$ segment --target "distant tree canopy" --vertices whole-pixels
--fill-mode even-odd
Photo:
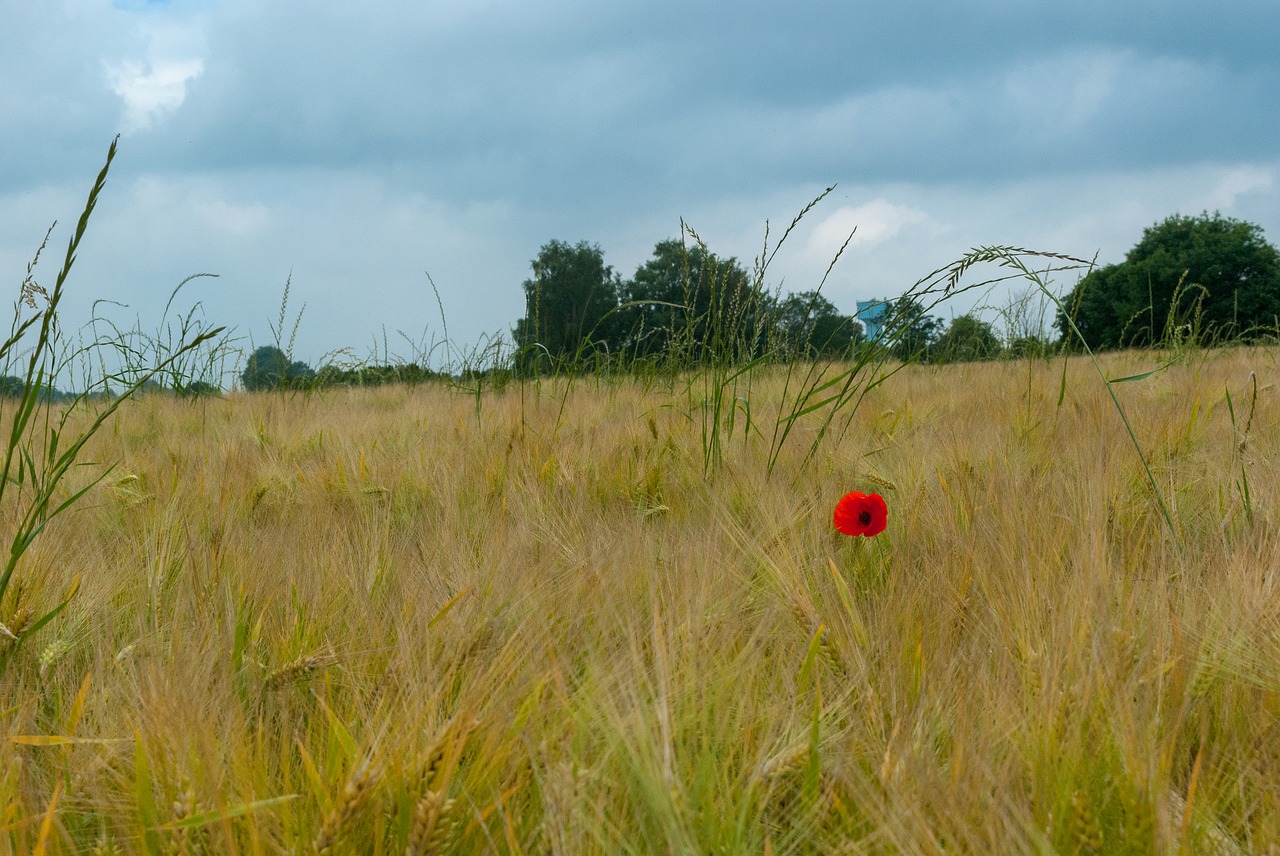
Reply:
[[[942,321],[936,317],[928,315],[925,307],[916,297],[904,295],[896,299],[880,301],[888,307],[884,314],[880,341],[889,347],[895,357],[905,362],[914,359],[928,359],[931,348],[942,334]]]
[[[694,343],[703,341],[709,324],[714,294],[718,286],[741,291],[747,287],[747,276],[733,259],[723,260],[697,246],[688,247],[679,240],[670,239],[657,243],[652,258],[640,266],[631,280],[623,283],[620,296],[622,305],[614,328],[624,349],[631,356],[645,358],[671,353],[678,348],[688,351]]]
[[[324,365],[315,376],[315,387],[322,388],[335,386],[368,387],[401,384],[412,386],[439,379],[443,374],[415,363],[385,364],[348,366]]]
[[[577,357],[594,343],[605,344],[608,337],[601,324],[618,303],[618,282],[612,268],[605,264],[601,249],[584,241],[572,246],[562,241],[554,240],[542,247],[532,265],[534,277],[523,282],[526,307],[526,315],[516,323],[515,340],[523,359],[537,362],[546,357],[554,365]]]
[[[219,386],[206,381],[196,380],[176,387],[171,390],[178,395],[185,398],[216,397],[222,395],[222,390]]]
[[[25,394],[27,388],[25,379],[14,375],[0,376],[0,398],[22,398]],[[70,402],[78,398],[80,394],[73,392],[60,390],[55,387],[42,384],[39,393],[39,400],[43,402],[54,403]]]
[[[621,305],[615,326],[618,346],[630,357],[650,359],[661,355],[683,363],[749,358],[762,351],[772,302],[734,258],[721,258],[697,243],[691,246],[670,238],[655,245],[652,258],[640,266],[632,279],[621,284]]]
[[[932,345],[930,359],[937,362],[961,362],[988,359],[999,355],[1002,345],[991,324],[978,318],[972,314],[966,314],[954,318],[949,326]]]
[[[791,294],[779,302],[777,309],[778,334],[786,358],[812,359],[850,355],[854,344],[863,340],[863,327],[851,316],[842,315],[834,305],[816,290]]]
[[[1266,329],[1274,334],[1280,312],[1280,255],[1257,225],[1221,216],[1217,212],[1193,217],[1174,215],[1146,229],[1123,262],[1099,268],[1082,279],[1063,303],[1085,341],[1095,349],[1163,344],[1170,335],[1182,335],[1187,331],[1219,337],[1253,339]],[[1059,312],[1055,325],[1066,340],[1074,339],[1066,314]]]
[[[783,359],[847,354],[862,328],[815,291],[790,296],[779,302],[761,288],[734,258],[719,257],[702,246],[673,239],[658,242],[650,259],[638,267],[633,277],[622,281],[605,262],[599,247],[582,242],[575,246],[555,240],[543,247],[533,265],[536,277],[523,283],[527,310],[514,329],[521,370],[543,370],[580,361],[583,356],[607,355],[609,359],[656,361],[683,366],[711,361],[744,361],[771,351]]]
[[[258,348],[251,354],[241,375],[241,380],[245,389],[251,391],[285,388],[298,388],[315,378],[315,372],[304,362],[296,361],[290,362],[289,357],[277,346],[263,346]]]

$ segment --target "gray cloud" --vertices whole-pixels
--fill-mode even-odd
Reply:
[[[862,245],[836,290],[878,289],[947,260],[923,256],[964,251],[963,242],[1081,241],[1062,250],[1122,252],[1150,222],[1175,210],[1205,204],[1279,228],[1274,189],[1280,122],[1279,5],[1248,1],[1217,8],[1190,2],[1036,4],[998,0],[969,5],[917,0],[893,5],[825,2],[784,9],[775,3],[623,5],[573,0],[452,4],[175,0],[168,2],[78,2],[7,7],[0,30],[0,115],[15,146],[0,164],[0,224],[24,227],[0,237],[0,259],[14,272],[49,218],[71,218],[112,134],[127,131],[97,224],[95,279],[145,306],[150,293],[200,268],[224,272],[208,305],[257,332],[291,267],[308,300],[314,349],[350,342],[406,315],[396,305],[419,299],[426,268],[440,281],[462,337],[503,328],[520,312],[518,285],[539,245],[552,238],[597,240],[625,274],[685,217],[741,258],[754,254],[765,217],[785,221],[821,187],[839,181],[842,189],[813,227],[830,233],[854,212],[888,237]],[[796,249],[788,282],[820,274],[823,264]]]
[[[152,140],[155,158],[179,166],[206,165],[409,163],[438,175],[439,160],[477,161],[495,172],[497,187],[516,181],[538,190],[538,173],[557,172],[587,156],[599,167],[631,163],[647,168],[690,160],[725,164],[724,149],[768,163],[782,146],[801,168],[829,169],[846,157],[879,177],[909,180],[961,169],[984,175],[1011,164],[1032,171],[1098,156],[1123,159],[1127,148],[1166,162],[1194,157],[1212,145],[1218,157],[1254,156],[1266,144],[1260,133],[1280,121],[1247,108],[1280,85],[1275,63],[1262,52],[1258,29],[1280,18],[1260,5],[1208,16],[1187,5],[1180,13],[1121,15],[1106,5],[1075,7],[1070,22],[993,3],[986,15],[923,2],[896,6],[892,16],[823,4],[783,12],[777,4],[703,8],[684,14],[669,5],[629,14],[582,5],[482,4],[450,18],[400,10],[286,3],[249,5],[212,23],[206,67],[182,112]],[[486,175],[463,172],[472,188]],[[658,180],[688,180],[676,169]]]

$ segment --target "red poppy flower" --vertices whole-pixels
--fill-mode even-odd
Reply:
[[[833,518],[836,530],[848,536],[874,536],[884,531],[887,525],[887,507],[884,499],[879,494],[866,494],[856,490],[845,495],[836,505]]]

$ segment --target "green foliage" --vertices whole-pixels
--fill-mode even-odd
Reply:
[[[582,242],[574,246],[558,241],[549,242],[532,263],[536,277],[523,283],[527,313],[516,324],[517,368],[524,374],[598,366],[603,362],[631,365],[638,361],[680,368],[712,362],[750,360],[760,355],[768,343],[775,302],[734,258],[722,258],[711,252],[692,230],[684,227],[681,239],[667,239],[656,244],[652,258],[640,266],[632,279],[623,282],[604,261],[600,247]],[[827,334],[830,320],[822,311],[830,305],[818,306],[823,324],[818,336]]]
[[[623,283],[620,296],[621,304],[615,325],[620,342],[627,353],[640,358],[650,358],[671,352],[677,341],[689,331],[694,319],[705,313],[709,289],[703,287],[703,269],[718,263],[713,257],[708,259],[701,247],[686,247],[682,241],[669,239],[661,241],[655,246],[652,258],[637,268],[633,278]]]
[[[971,314],[966,314],[954,318],[948,328],[934,343],[930,352],[930,360],[936,362],[961,362],[988,359],[1000,354],[1001,344],[990,323],[984,321]]]
[[[0,397],[5,398],[18,398],[22,397],[25,387],[25,383],[22,378],[11,375],[4,375],[0,380]]]
[[[854,344],[862,340],[862,328],[852,316],[842,315],[834,305],[818,291],[806,291],[789,295],[778,303],[776,314],[777,334],[782,359],[806,359],[836,357],[848,357]]]
[[[697,366],[742,366],[769,356],[781,360],[848,359],[863,330],[853,317],[844,315],[816,289],[789,295],[781,301],[764,289],[764,273],[772,253],[758,258],[753,274],[732,257],[721,257],[710,251],[695,231],[682,222],[680,237],[657,242],[652,256],[623,282],[606,263],[599,247],[582,241],[575,246],[555,239],[544,246],[532,264],[536,277],[523,283],[527,312],[514,326],[515,368],[520,375],[599,368],[603,365],[634,367],[641,365],[678,371]],[[789,233],[803,216],[804,211],[790,226]]]
[[[526,303],[526,315],[516,323],[515,338],[522,370],[532,372],[558,367],[579,360],[582,354],[603,341],[601,322],[618,306],[618,282],[612,268],[605,264],[601,248],[584,241],[572,246],[562,241],[554,240],[543,246],[532,266],[535,276],[523,283]]]
[[[1169,344],[1173,338],[1185,341],[1189,334],[1208,335],[1216,338],[1254,340],[1267,331],[1274,333],[1280,313],[1280,255],[1257,225],[1205,212],[1197,217],[1174,215],[1144,231],[1142,239],[1128,253],[1124,262],[1096,269],[1081,280],[1065,301],[1056,323],[1064,338],[1071,338],[1070,313],[1080,337],[1092,349]]]
[[[441,378],[439,373],[415,363],[367,365],[346,368],[330,364],[322,367],[316,375],[314,384],[316,388],[335,386],[366,387],[394,384],[416,385]]]
[[[298,389],[306,386],[317,377],[314,371],[304,362],[290,360],[283,350],[275,346],[261,346],[252,353],[241,375],[241,382],[247,391],[257,391],[275,389]]]
[[[222,391],[220,387],[216,385],[205,381],[196,380],[189,383],[180,385],[176,391],[179,395],[189,398],[198,398],[202,397],[219,396]]]
[[[1045,337],[1037,335],[1026,335],[1014,338],[1004,350],[1004,356],[1018,359],[1027,358],[1041,358],[1050,356],[1056,352],[1056,346]]]
[[[663,358],[683,366],[712,359],[711,351],[749,353],[758,347],[755,334],[761,312],[769,309],[768,297],[757,294],[750,277],[735,258],[722,258],[713,253],[687,228],[684,232],[695,239],[691,246],[685,240],[667,239],[656,244],[652,258],[638,268],[633,278],[621,285],[621,305],[611,326],[614,348],[631,358],[648,359]]]
[[[920,298],[910,292],[894,300],[885,300],[889,307],[885,314],[882,341],[896,358],[904,362],[919,358],[927,357],[929,350],[941,334],[942,320],[928,314],[928,309]]]

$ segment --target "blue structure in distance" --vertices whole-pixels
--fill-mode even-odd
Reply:
[[[883,300],[874,300],[870,301],[857,301],[857,310],[855,316],[864,326],[867,341],[872,342],[877,340],[881,337],[886,316],[891,304]]]

